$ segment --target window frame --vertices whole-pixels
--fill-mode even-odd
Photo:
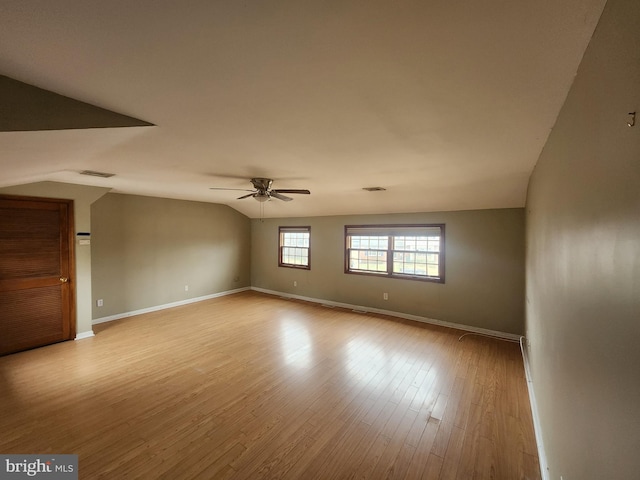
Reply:
[[[311,270],[311,226],[278,226],[278,267]],[[283,245],[284,233],[308,233],[309,237],[309,247],[294,247],[297,248],[306,248],[307,252],[307,265],[292,264],[283,262],[283,249],[288,246]]]
[[[344,225],[344,273],[348,274],[421,281],[445,284],[445,224],[441,223],[431,224],[386,224],[364,225]],[[413,230],[417,232],[421,229],[433,229],[438,228],[440,232],[439,239],[438,266],[439,276],[437,277],[400,273],[393,273],[394,252],[432,254],[436,252],[420,252],[395,249],[394,241],[395,237],[419,236],[402,232],[403,229],[409,232]],[[350,245],[350,236],[356,236],[349,232],[356,230],[371,230],[371,234],[367,235],[363,232],[360,236],[387,236],[387,249],[361,249],[359,250],[385,251],[387,256],[386,270],[378,272],[372,271],[352,270],[350,266],[350,251],[353,250]]]

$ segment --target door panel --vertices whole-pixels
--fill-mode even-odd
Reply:
[[[2,334],[0,341],[0,351],[5,352],[17,351],[34,347],[34,339],[37,339],[37,346],[44,345],[57,342],[65,338],[59,312],[62,308],[62,301],[61,288],[58,285],[31,289],[24,289],[0,293],[0,309],[3,313]]]
[[[0,218],[0,233],[2,240],[0,247],[0,271],[3,279],[51,277],[57,275],[60,270],[60,254],[59,210],[55,204],[55,210],[45,210],[21,209],[16,211],[16,215],[4,214],[12,211],[7,209],[0,210],[3,214]]]
[[[0,197],[0,355],[70,339],[75,335],[72,281],[73,263],[73,203],[67,200],[12,198]]]

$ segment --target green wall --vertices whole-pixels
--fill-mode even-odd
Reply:
[[[524,328],[524,209],[501,209],[409,214],[339,216],[279,219],[252,220],[252,286],[274,291],[419,316],[513,334],[523,334]],[[446,223],[446,284],[348,274],[344,274],[344,226],[363,224],[402,224],[407,223]],[[311,225],[311,270],[304,270],[278,267],[278,226],[296,226]],[[390,299],[383,301],[385,291]]]
[[[97,319],[250,286],[250,222],[248,218],[227,206],[205,203],[109,193],[91,206],[92,224],[93,319]],[[95,306],[98,299],[103,299],[103,307]]]
[[[526,307],[526,327],[533,384],[551,479],[580,480],[626,480],[640,477],[640,423],[639,419],[640,389],[640,122],[632,128],[627,127],[628,112],[640,111],[640,3],[636,0],[609,0],[579,69],[573,85],[531,178],[527,202]]]

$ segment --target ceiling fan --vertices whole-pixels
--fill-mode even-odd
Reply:
[[[285,201],[290,201],[294,199],[284,195],[282,193],[293,194],[310,194],[310,191],[305,189],[273,189],[271,188],[273,181],[272,179],[264,178],[253,178],[250,180],[256,190],[225,188],[218,188],[212,187],[211,190],[226,190],[247,191],[251,193],[238,197],[238,199],[242,199],[252,197],[259,202],[265,202],[273,198]]]

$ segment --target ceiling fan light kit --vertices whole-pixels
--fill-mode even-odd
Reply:
[[[305,189],[271,189],[273,181],[274,180],[266,178],[251,178],[251,182],[255,189],[256,190],[242,189],[220,188],[212,187],[213,190],[239,190],[251,192],[251,193],[238,197],[238,199],[243,199],[252,197],[257,201],[262,203],[274,198],[287,202],[294,199],[282,194],[284,193],[291,194],[310,194],[310,191]]]

